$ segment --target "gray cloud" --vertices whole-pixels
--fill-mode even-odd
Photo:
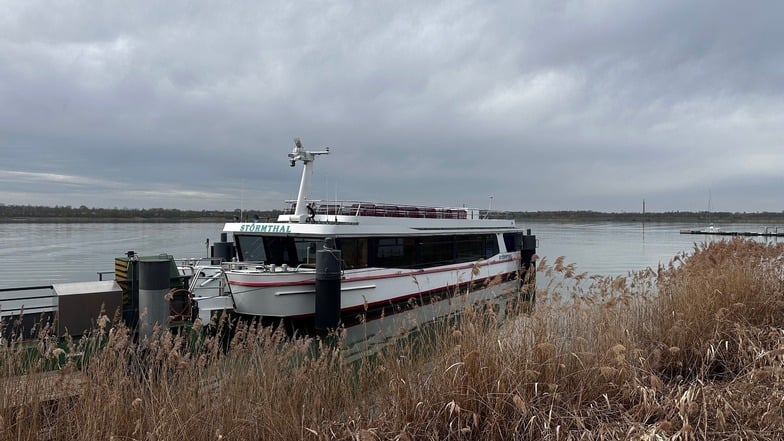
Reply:
[[[314,197],[487,207],[490,194],[495,208],[515,210],[582,209],[637,211],[643,198],[656,210],[703,210],[709,190],[727,211],[782,211],[782,165],[784,57],[778,20],[784,9],[778,2],[512,2],[381,3],[377,2],[235,2],[229,6],[198,2],[135,2],[133,6],[86,2],[55,6],[47,2],[13,1],[0,6],[0,198],[0,203],[25,204],[196,208],[279,207],[282,199],[295,197],[300,169],[289,169],[285,157],[296,135],[310,148],[332,147],[333,154],[317,161]]]

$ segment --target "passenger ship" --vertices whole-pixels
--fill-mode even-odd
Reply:
[[[532,266],[536,245],[536,237],[516,226],[514,220],[491,219],[481,216],[479,209],[406,206],[350,201],[316,201],[307,199],[315,158],[330,151],[304,151],[299,139],[295,139],[295,148],[288,156],[292,168],[299,162],[304,163],[298,196],[274,222],[234,222],[226,224],[223,231],[233,235],[232,262],[225,263],[223,271],[228,282],[235,312],[243,315],[286,318],[319,318],[320,295],[342,319],[352,313],[367,311],[408,301],[461,294],[468,287],[487,284],[493,281],[513,281],[517,289],[523,274]],[[339,256],[335,283],[319,283],[318,259],[320,255]],[[325,285],[332,286],[322,293]]]

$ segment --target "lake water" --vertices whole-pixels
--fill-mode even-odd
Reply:
[[[211,223],[84,223],[36,224],[0,223],[0,288],[98,280],[97,271],[112,271],[114,259],[133,249],[140,255],[170,254],[176,257],[203,257],[209,255],[205,241],[209,238],[211,243],[219,239],[223,224]],[[562,255],[567,263],[575,263],[579,272],[607,275],[619,275],[669,262],[676,254],[693,249],[694,243],[709,240],[721,240],[720,236],[688,235],[679,234],[680,229],[696,227],[692,225],[669,223],[538,223],[522,224],[537,236],[539,247],[537,251],[540,257],[547,257],[549,262]],[[762,231],[771,225],[735,224],[721,226],[724,231]]]
[[[692,251],[696,243],[703,243],[707,241],[728,240],[729,236],[719,236],[680,234],[681,229],[699,229],[705,226],[680,223],[633,223],[605,222],[603,223],[532,223],[528,225],[537,236],[540,246],[537,251],[540,257],[547,256],[550,263],[559,256],[565,256],[565,263],[576,263],[577,272],[614,276],[651,267],[655,269],[660,264],[666,264],[679,253]],[[773,229],[776,225],[746,224],[721,224],[722,231],[747,231],[764,232],[766,227]],[[755,238],[761,241],[775,241],[783,238]],[[779,231],[784,231],[784,226],[778,226]]]

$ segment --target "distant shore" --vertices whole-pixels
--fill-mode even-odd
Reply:
[[[278,210],[189,210],[154,208],[150,209],[88,208],[84,206],[78,207],[55,207],[0,205],[0,223],[140,223],[187,222],[218,223],[243,220],[274,221],[282,212]],[[542,221],[553,222],[663,222],[692,223],[700,225],[731,223],[784,224],[784,212],[756,212],[752,213],[740,212],[651,212],[647,213],[621,212],[606,212],[582,210],[576,211],[491,211],[489,217],[512,219],[522,222]]]
[[[277,218],[282,212],[278,210],[265,211],[261,210],[190,210],[155,208],[147,209],[107,208],[97,208],[62,206],[51,207],[37,206],[0,205],[0,223],[165,223],[180,222],[213,223],[229,222],[235,220],[252,220],[269,221]]]
[[[699,225],[734,223],[779,224],[784,224],[784,212],[757,212],[753,213],[737,212],[679,212],[626,213],[587,211],[541,211],[537,212],[514,212],[509,217],[522,221],[573,222],[656,222],[693,223]]]

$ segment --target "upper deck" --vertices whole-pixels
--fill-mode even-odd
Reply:
[[[302,217],[297,214],[293,203],[289,203],[285,212],[278,217],[276,222],[255,221],[227,223],[224,227],[224,232],[264,235],[288,235],[321,236],[332,235],[344,237],[404,234],[409,235],[466,234],[480,231],[491,232],[500,232],[518,229],[513,219],[494,219],[482,218],[478,209],[397,205],[350,201],[330,201],[324,204],[317,201],[308,201],[308,215]]]
[[[325,215],[375,217],[395,217],[441,219],[480,219],[480,210],[471,208],[433,207],[426,206],[398,205],[368,202],[352,201],[308,201],[308,212],[312,215]],[[279,221],[289,221],[289,215],[295,214],[297,202],[290,199]]]

